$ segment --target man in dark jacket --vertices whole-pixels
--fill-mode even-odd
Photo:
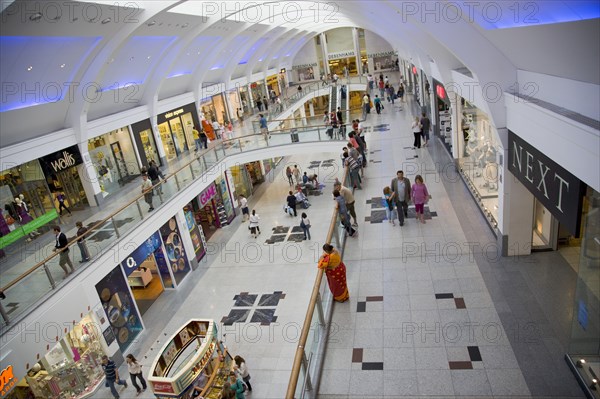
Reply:
[[[160,182],[161,177],[165,182],[166,180],[164,176],[158,167],[155,161],[151,160],[147,172],[148,176],[152,182],[153,186],[157,186]],[[161,192],[159,193],[161,194],[163,193],[162,189],[162,185],[161,185],[156,189]]]
[[[291,208],[293,209],[294,215],[295,216],[297,216],[296,203],[296,198],[291,190],[290,192],[289,190],[289,194],[287,198],[287,205]]]
[[[411,189],[410,180],[404,177],[403,170],[398,170],[396,178],[392,179],[390,186],[393,193],[393,200],[396,204],[399,222],[400,226],[403,226],[405,217],[407,217],[408,204],[410,200],[411,196]]]
[[[65,233],[61,232],[61,228],[58,226],[54,226],[53,230],[56,237],[56,241],[55,245],[54,252],[60,251],[59,254],[59,265],[65,273],[65,277],[74,272],[74,267],[69,257],[68,239]],[[67,264],[71,270],[70,273],[66,266]]]

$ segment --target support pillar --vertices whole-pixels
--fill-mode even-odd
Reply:
[[[323,55],[324,64],[325,74],[329,76],[330,72],[328,60],[328,49],[325,32],[320,34],[321,47]]]
[[[352,35],[354,48],[357,67],[357,71],[359,76],[362,75],[362,64],[360,56],[360,44],[358,34],[358,28],[354,27],[352,29]]]
[[[309,101],[309,114],[312,118],[313,117],[315,116],[314,105],[312,101]]]

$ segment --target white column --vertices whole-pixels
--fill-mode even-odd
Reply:
[[[447,94],[451,103],[451,116],[452,136],[451,140],[452,144],[452,155],[454,159],[461,158],[464,153],[464,139],[462,135],[461,124],[462,118],[460,118],[461,107],[460,102],[460,98],[456,92],[452,91],[447,91]]]
[[[497,237],[504,256],[528,255],[531,253],[532,231],[532,223],[534,215],[534,196],[530,192],[508,169],[508,150],[502,150],[502,156],[497,159],[503,164],[498,166],[499,203],[498,216],[498,229],[500,233]],[[505,128],[498,131],[504,130],[504,136],[508,135]]]
[[[304,106],[302,106],[299,108],[300,114],[300,118],[301,116],[302,125],[305,126],[307,125],[306,115],[306,111]]]
[[[357,67],[358,75],[362,75],[362,64],[360,56],[360,44],[358,34],[358,28],[354,27],[352,29],[352,35],[354,48]]]
[[[158,152],[159,157],[163,165],[167,165],[167,161],[166,154],[162,140],[158,129],[156,112],[158,99],[158,95],[155,95],[152,103],[150,107],[150,121],[155,142]]]
[[[96,169],[93,164],[87,148],[87,142],[78,144],[84,162],[76,167],[90,206],[98,206],[103,203],[103,197],[101,188],[99,183]]]
[[[321,47],[323,55],[325,73],[327,76],[330,72],[328,61],[328,50],[326,41],[326,37],[325,33],[321,33],[320,35]]]
[[[309,114],[312,118],[313,117],[315,116],[314,105],[312,101],[313,100],[309,101]]]

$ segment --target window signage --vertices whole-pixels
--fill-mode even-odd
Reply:
[[[443,100],[447,99],[446,98],[446,94],[445,90],[443,86],[439,84],[436,84],[436,93],[439,98]]]
[[[183,108],[170,112],[166,113],[165,116],[166,119],[169,119],[184,113],[184,109]]]
[[[48,155],[41,158],[42,163],[46,170],[55,173],[63,171],[68,169],[72,167],[83,163],[83,161],[79,149],[77,145],[73,145],[73,146],[57,152]]]
[[[390,56],[397,56],[399,52],[395,51],[388,51],[386,52],[381,52],[379,53],[367,54],[368,59],[369,58],[374,58]]]
[[[294,65],[292,66],[292,70],[303,69],[308,68],[315,67],[318,65],[315,61],[315,63],[306,64]]]
[[[211,184],[208,188],[203,191],[198,197],[200,207],[204,207],[216,194],[217,193],[215,184]]]
[[[509,129],[508,140],[509,162],[508,167],[510,171],[574,236],[579,236],[583,198],[587,186],[569,172],[511,131]]]
[[[128,276],[136,270],[155,250],[161,246],[161,241],[159,232],[156,232],[151,236],[122,262],[122,265],[125,272],[126,276]]]
[[[329,53],[328,56],[328,60],[340,59],[350,57],[355,56],[355,51],[353,50],[347,50],[349,51],[345,51],[333,53]]]
[[[0,378],[0,394],[3,396],[10,392],[17,382],[14,375],[12,365],[10,365],[1,371]]]

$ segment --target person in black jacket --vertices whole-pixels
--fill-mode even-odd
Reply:
[[[147,172],[149,178],[154,186],[158,185],[160,182],[161,177],[165,182],[166,180],[164,176],[158,167],[155,161],[153,160],[149,162],[149,166]],[[162,189],[162,185],[161,185],[155,190],[160,191],[160,195],[161,194],[163,193]]]
[[[294,216],[297,216],[296,203],[296,198],[291,190],[290,192],[289,190],[289,194],[287,198],[287,204],[292,210],[293,208]]]
[[[60,226],[54,226],[53,230],[56,237],[56,242],[54,252],[60,251],[59,256],[59,265],[65,273],[65,278],[71,273],[74,272],[74,267],[69,257],[69,252],[67,236],[62,232]],[[70,272],[65,265],[68,265],[71,270]]]

